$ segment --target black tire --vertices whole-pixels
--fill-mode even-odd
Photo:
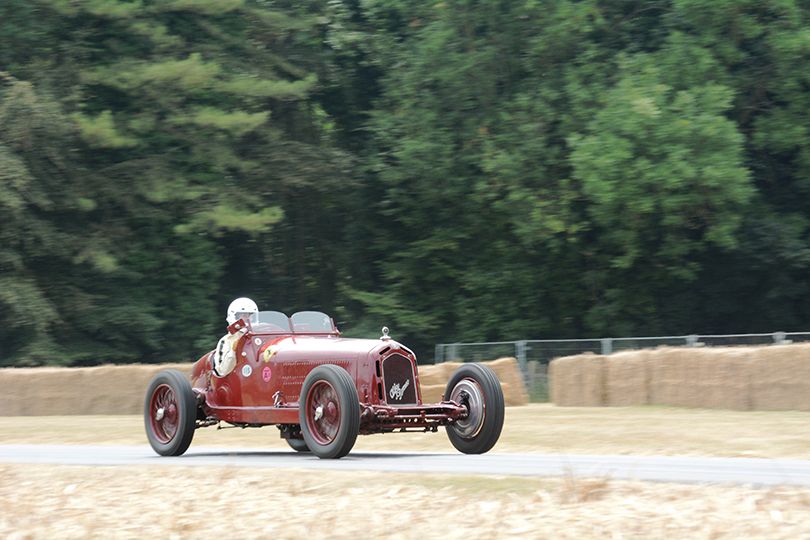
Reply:
[[[163,456],[180,456],[187,450],[192,441],[196,426],[197,406],[196,398],[189,382],[183,374],[176,370],[165,370],[157,374],[148,385],[144,406],[144,422],[148,440],[154,451]]]
[[[304,452],[308,453],[310,450],[306,443],[303,439],[285,439],[290,447],[297,452]]]
[[[299,400],[299,420],[303,437],[306,445],[314,455],[324,459],[338,459],[348,454],[354,445],[359,432],[360,417],[359,399],[354,382],[345,369],[335,365],[328,364],[316,367],[307,376],[303,384]],[[320,414],[317,407],[321,407]]]
[[[455,371],[448,382],[445,392],[445,399],[459,402],[469,408],[469,416],[446,427],[447,434],[454,447],[462,453],[471,454],[481,454],[490,450],[497,442],[502,431],[505,413],[503,391],[495,373],[487,366],[473,363],[463,365]]]

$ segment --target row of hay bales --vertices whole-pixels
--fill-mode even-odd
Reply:
[[[190,375],[192,363],[184,364],[105,366],[82,368],[12,368],[0,369],[0,416],[41,416],[142,414],[144,395],[149,382],[155,374],[163,369],[176,369]]]
[[[810,411],[810,344],[792,344],[755,347],[679,348],[662,347],[657,349],[621,352],[607,356],[598,356],[591,353],[555,359],[549,366],[551,402],[561,406],[606,406],[661,405],[742,410],[797,410]]]
[[[138,414],[142,412],[144,393],[151,378],[162,369],[177,369],[187,374],[191,373],[191,363],[181,364],[109,366],[83,368],[12,368],[0,369],[0,416],[100,415]],[[513,357],[487,363],[496,371],[502,383],[507,404],[512,405],[527,404],[528,398],[517,362]],[[450,374],[461,364],[440,364],[433,366],[419,366],[419,372],[424,402],[440,400]]]
[[[506,406],[515,406],[528,404],[529,399],[524,380],[516,358],[501,358],[496,360],[483,363],[494,370],[501,384],[504,394]],[[446,384],[454,371],[463,364],[458,362],[449,362],[440,364],[419,366],[419,376],[423,402],[437,402],[441,400],[446,388]]]

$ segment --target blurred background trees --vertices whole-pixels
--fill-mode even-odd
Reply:
[[[350,335],[376,336],[383,323],[428,361],[435,341],[448,341],[810,329],[810,196],[810,5],[796,1],[454,1],[432,2],[190,0],[134,1],[8,0],[0,9],[0,366],[182,360],[204,353],[224,327],[224,310],[231,298],[248,294],[264,309],[328,311]]]

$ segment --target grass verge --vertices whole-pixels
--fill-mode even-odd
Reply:
[[[689,455],[810,459],[810,412],[752,412],[654,407],[600,408],[567,408],[544,404],[507,408],[506,420],[502,436],[494,451],[552,453],[661,455]],[[0,417],[0,443],[97,444],[146,444],[142,421],[139,416],[63,416],[59,417]],[[438,433],[392,434],[358,437],[357,451],[455,451],[442,431]],[[259,429],[200,429],[191,445],[260,447],[270,449],[287,447],[273,426]]]

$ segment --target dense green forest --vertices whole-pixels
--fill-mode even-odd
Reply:
[[[435,342],[810,329],[810,0],[554,0],[550,1],[196,0],[4,0],[0,5],[0,365],[83,364],[191,359],[210,349],[224,330],[225,308],[234,296],[251,296],[262,309],[329,311],[349,335],[377,336],[383,323],[428,361]]]

